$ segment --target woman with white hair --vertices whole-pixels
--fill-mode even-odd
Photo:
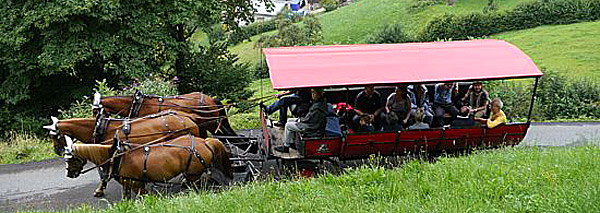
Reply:
[[[501,110],[503,106],[503,102],[498,98],[494,98],[492,101],[492,109],[491,107],[492,112],[489,119],[475,118],[475,120],[487,125],[488,128],[493,128],[501,124],[506,124],[507,120],[505,113]]]

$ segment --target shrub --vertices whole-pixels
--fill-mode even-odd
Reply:
[[[182,72],[180,72],[178,77],[180,82],[178,88],[181,93],[186,93],[199,91],[200,92],[223,99],[227,99],[237,101],[248,98],[253,93],[246,89],[252,78],[250,67],[247,63],[236,63],[238,59],[236,55],[230,53],[227,49],[226,43],[222,42],[216,42],[207,47],[200,47],[200,52],[192,52],[190,56],[190,60],[186,65],[186,69]]]
[[[325,10],[328,11],[332,11],[338,8],[339,7],[338,0],[321,0],[320,3]]]
[[[463,15],[445,14],[436,18],[429,22],[419,36],[419,40],[424,41],[447,40],[451,39],[456,40],[467,39],[473,37],[480,37],[502,32],[516,30],[524,29],[551,24],[564,24],[595,20],[600,19],[600,0],[538,0],[540,1],[527,2],[520,5],[510,11],[506,11],[483,13],[474,13]]]
[[[297,14],[292,12],[288,9],[284,9],[273,19],[268,20],[264,21],[258,21],[250,24],[246,26],[242,27],[227,34],[227,42],[229,46],[235,45],[244,41],[252,36],[260,34],[266,32],[276,30],[277,26],[280,21],[285,20],[295,23],[299,22],[303,20],[303,16]]]
[[[312,45],[317,44],[323,39],[322,34],[322,29],[320,24],[317,18],[309,14],[304,20],[304,25],[295,24],[291,21],[287,20],[281,20],[278,25],[278,34],[272,35],[264,35],[260,37],[256,43],[256,47],[260,48],[267,47],[291,46],[306,45]]]
[[[558,73],[550,71],[544,71],[545,75],[542,77],[538,94],[538,99],[543,118],[549,119],[592,118],[600,118],[600,84],[586,79],[572,80]]]
[[[544,75],[540,80],[537,92],[537,99],[535,103],[532,118],[538,120],[575,119],[600,118],[600,84],[588,80],[580,79],[573,80],[550,70],[544,70]],[[486,86],[491,98],[496,97],[500,97],[504,103],[504,111],[511,120],[524,120],[527,116],[533,87],[533,83],[529,81],[519,80],[514,81],[503,81],[499,83],[491,83]]]
[[[366,40],[367,43],[401,43],[406,42],[409,40],[403,32],[402,27],[400,23],[394,23],[396,24],[391,24],[384,27],[381,31],[377,32],[374,34],[369,35]]]
[[[409,9],[413,12],[424,9],[431,6],[439,4],[445,4],[446,1],[444,0],[412,0],[410,3]]]

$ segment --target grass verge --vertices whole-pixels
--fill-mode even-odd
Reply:
[[[533,59],[536,64],[540,67],[544,67],[577,78],[585,78],[600,79],[600,73],[600,37],[600,21],[593,22],[579,23],[566,25],[544,26],[530,29],[499,34],[491,36],[492,38],[505,40],[517,46]]]
[[[318,212],[323,211],[346,212],[549,212],[600,212],[600,176],[596,175],[600,172],[600,148],[596,146],[570,148],[508,148],[491,151],[484,151],[461,157],[442,157],[434,164],[417,161],[412,161],[396,169],[388,170],[375,166],[349,170],[346,174],[339,176],[326,175],[319,178],[296,181],[271,181],[236,187],[220,193],[191,193],[166,197],[148,196],[140,200],[118,203],[101,212]],[[87,212],[93,209],[85,208],[77,211]]]
[[[49,139],[40,137],[29,133],[25,133],[9,132],[7,138],[0,140],[0,164],[14,164],[28,162],[45,160],[57,157],[52,150],[52,143]]]

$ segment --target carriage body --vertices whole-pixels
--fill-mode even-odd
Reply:
[[[385,99],[391,87],[400,84],[425,84],[449,82],[462,82],[524,78],[536,78],[529,115],[531,112],[538,80],[542,74],[529,57],[516,47],[506,42],[498,40],[473,40],[471,41],[419,43],[411,44],[342,45],[338,46],[269,48],[263,49],[269,69],[271,82],[275,90],[284,90],[306,88],[325,88],[328,103],[346,102],[351,104],[362,86],[374,85],[378,91],[383,90],[381,97]],[[264,134],[264,147],[267,158],[294,160],[321,159],[364,159],[372,155],[393,156],[427,153],[455,152],[465,150],[518,145],[524,138],[530,125],[529,116],[526,122],[508,123],[492,128],[477,126],[465,128],[442,127],[423,130],[406,130],[386,132],[351,133],[347,131],[341,136],[301,137],[296,142],[297,149],[288,154],[274,151],[273,147],[283,143],[283,129],[272,128],[261,111],[261,121]],[[430,99],[433,99],[433,87],[429,84]],[[458,86],[462,91],[466,90],[465,86]],[[300,61],[303,63],[290,63],[293,61]]]

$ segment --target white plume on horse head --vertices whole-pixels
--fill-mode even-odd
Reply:
[[[59,121],[57,117],[51,116],[52,124],[45,126],[43,126],[43,128],[49,130],[51,135],[56,135],[57,133],[57,125]]]
[[[102,108],[100,107],[102,107],[101,102],[101,95],[100,93],[96,91],[94,94],[93,104],[92,105],[92,109]]]
[[[64,135],[66,144],[65,148],[64,157],[65,159],[70,158],[72,157],[73,145],[73,141],[71,137],[67,135]]]

